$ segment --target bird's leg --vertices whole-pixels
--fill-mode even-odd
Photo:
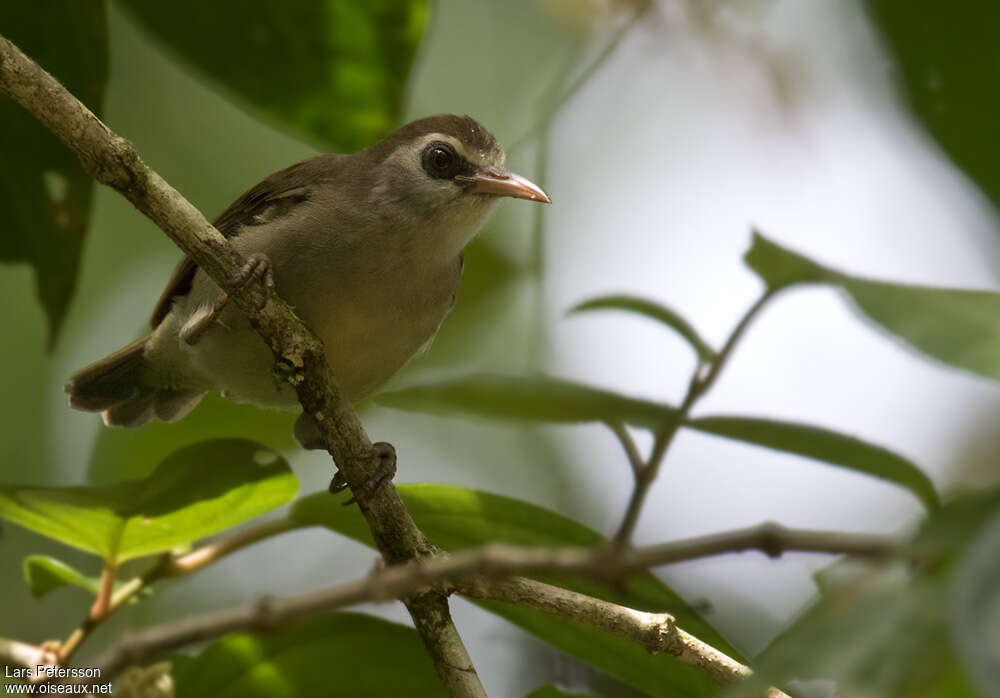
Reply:
[[[352,488],[353,496],[343,503],[345,507],[360,501],[367,501],[379,487],[392,479],[396,472],[396,453],[394,447],[386,442],[378,442],[373,445],[373,449],[379,460],[379,464],[370,478],[357,488]],[[329,489],[330,493],[339,493],[348,487],[348,483],[339,470],[330,482]]]
[[[254,281],[263,281],[266,297],[273,293],[275,288],[273,273],[270,261],[266,254],[258,252],[250,255],[233,282],[233,291],[238,292]],[[186,323],[180,331],[180,337],[187,345],[195,345],[200,341],[204,334],[218,319],[222,312],[228,304],[232,296],[232,292],[223,294],[221,298],[210,310]]]

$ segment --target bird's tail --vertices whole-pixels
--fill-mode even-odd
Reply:
[[[104,423],[109,426],[137,427],[156,418],[170,422],[178,420],[193,410],[203,396],[202,392],[188,390],[164,389],[149,385],[146,381],[146,369],[145,350],[149,337],[145,337],[74,374],[66,386],[70,407],[84,411],[101,412]]]

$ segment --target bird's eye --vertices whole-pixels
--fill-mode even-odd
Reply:
[[[425,171],[432,177],[445,179],[454,177],[458,172],[461,166],[461,160],[451,145],[441,142],[433,142],[424,149],[422,156],[422,165]]]

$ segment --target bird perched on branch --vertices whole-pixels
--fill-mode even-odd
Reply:
[[[323,342],[332,372],[346,397],[356,401],[385,381],[430,342],[455,300],[463,265],[462,252],[502,196],[549,203],[547,195],[530,181],[505,169],[505,154],[493,136],[472,118],[441,114],[409,123],[371,147],[350,155],[328,154],[306,160],[275,173],[242,195],[213,222],[247,260],[240,280],[262,279],[279,293]],[[210,390],[235,400],[279,409],[297,406],[294,389],[274,377],[272,353],[237,306],[227,304],[228,297],[188,256],[181,260],[153,312],[151,334],[75,374],[66,387],[72,408],[102,413],[105,424],[136,427],[156,418],[170,422],[186,416]],[[318,447],[318,435],[310,417],[299,418],[295,435],[305,447]]]

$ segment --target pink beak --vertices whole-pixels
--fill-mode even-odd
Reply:
[[[455,182],[466,187],[469,192],[510,197],[536,201],[543,203],[551,203],[550,199],[541,188],[526,178],[516,174],[490,168],[469,176],[459,175],[454,178]]]

